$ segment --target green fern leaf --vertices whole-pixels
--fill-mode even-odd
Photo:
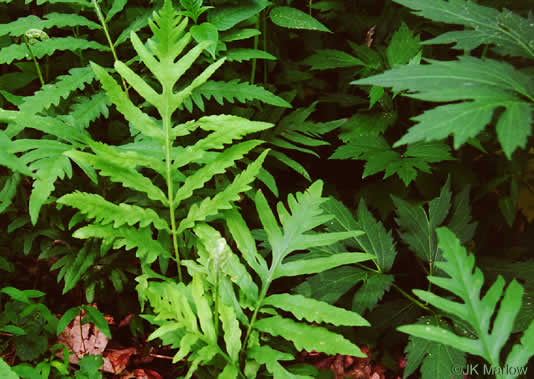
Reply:
[[[427,325],[411,325],[399,327],[398,330],[415,336],[447,345],[468,353],[482,357],[494,367],[501,367],[500,352],[512,332],[514,321],[520,309],[523,292],[523,288],[514,280],[509,284],[501,300],[505,283],[500,275],[496,281],[486,292],[481,299],[481,289],[484,283],[484,278],[480,269],[476,268],[473,255],[468,255],[452,232],[445,228],[438,228],[437,232],[440,247],[444,252],[445,261],[438,263],[438,267],[446,273],[449,277],[428,276],[429,281],[434,284],[453,293],[464,301],[458,302],[441,297],[427,291],[414,290],[415,294],[424,301],[467,322],[474,330],[478,338],[474,339],[459,336],[449,331],[439,327]],[[513,351],[521,351],[521,363],[525,364],[534,353],[534,345],[531,341],[527,342],[526,337],[532,335],[534,328],[534,321],[524,334],[523,344],[514,346]],[[511,352],[506,362],[512,361],[514,357]]]
[[[439,343],[426,340],[412,336],[410,336],[408,345],[405,350],[407,359],[406,366],[404,370],[404,378],[408,377],[415,372],[418,366],[422,363],[421,372],[423,378],[440,378],[444,377],[459,378],[464,378],[463,374],[456,374],[451,371],[451,367],[466,367],[466,363],[465,354],[449,346],[444,346]],[[436,318],[424,317],[418,320],[418,324],[439,326],[449,330],[450,328],[447,323],[442,320],[437,320]]]
[[[386,56],[390,67],[394,67],[397,65],[407,64],[413,57],[417,55],[421,48],[420,44],[419,37],[414,36],[412,31],[407,26],[404,22],[403,22],[398,30],[394,34],[391,41],[386,50]]]
[[[84,96],[76,99],[76,103],[71,106],[71,111],[65,118],[69,120],[69,123],[81,129],[85,129],[89,126],[91,122],[102,116],[107,118],[109,114],[109,107],[111,104],[110,98],[102,91],[90,96]]]
[[[65,154],[75,161],[79,161],[89,165],[100,171],[100,175],[109,177],[114,182],[121,183],[124,187],[133,189],[146,194],[152,200],[158,200],[164,205],[168,205],[168,200],[162,190],[153,184],[150,179],[149,179],[133,169],[120,166],[114,162],[108,160],[99,156],[78,151],[68,151]]]
[[[312,326],[296,322],[292,320],[283,318],[278,316],[258,320],[253,326],[258,330],[276,336],[281,336],[288,340],[292,341],[298,351],[302,350],[322,352],[329,354],[340,354],[349,355],[357,357],[365,357],[365,354],[355,345],[340,335],[331,332],[327,329],[322,327]]]
[[[237,175],[232,183],[221,192],[217,193],[213,198],[207,198],[198,203],[193,204],[190,208],[187,216],[180,223],[178,227],[178,234],[189,228],[193,227],[196,222],[202,221],[207,217],[215,214],[220,210],[230,209],[232,202],[239,200],[239,194],[251,189],[250,184],[256,177],[269,150],[265,150],[258,158],[241,173]]]
[[[291,104],[258,85],[254,85],[244,82],[240,83],[238,79],[227,82],[217,81],[208,81],[193,91],[192,97],[196,105],[203,111],[204,107],[201,96],[209,100],[213,97],[219,104],[223,105],[224,100],[234,104],[234,98],[243,103],[249,101],[257,99],[265,103],[280,107],[291,108]]]
[[[109,51],[109,47],[93,41],[89,41],[73,37],[55,37],[47,40],[34,42],[36,43],[31,46],[33,55],[37,58],[53,55],[57,50],[62,51],[75,51],[91,49],[101,51]],[[0,63],[5,63],[9,64],[15,60],[31,59],[26,44],[14,44],[3,48],[0,51]]]
[[[22,112],[33,113],[37,113],[48,108],[52,105],[58,105],[61,99],[65,99],[73,92],[77,90],[81,90],[88,84],[94,80],[94,73],[90,67],[85,67],[81,68],[74,68],[70,70],[68,75],[59,76],[54,84],[47,84],[31,96],[25,97],[23,103],[18,107]]]
[[[52,12],[44,15],[44,20],[34,15],[30,15],[26,17],[21,17],[12,22],[0,25],[0,35],[7,35],[16,37],[24,35],[28,30],[33,29],[45,30],[53,28],[74,27],[86,27],[93,30],[101,29],[100,25],[80,15],[73,13],[68,14]]]
[[[237,49],[230,49],[226,54],[226,59],[231,62],[234,61],[241,62],[254,59],[276,60],[276,57],[264,51],[256,49],[247,49],[243,48]]]
[[[231,250],[225,240],[218,231],[206,224],[200,223],[195,226],[194,232],[198,239],[197,246],[199,258],[198,262],[206,268],[208,281],[214,285],[218,284],[219,278],[216,276],[223,272],[235,283],[251,301],[257,301],[258,297],[258,288],[245,266],[241,263],[239,259]]]
[[[357,263],[373,259],[373,255],[361,253],[337,253],[327,257],[302,259],[294,260],[281,264],[276,271],[274,278],[302,275],[314,274],[328,270],[343,265]],[[344,238],[347,234],[328,233],[332,239],[333,239],[337,242],[341,237]],[[318,235],[316,241],[320,241],[324,244],[327,240],[326,235],[322,236]],[[357,233],[351,232],[350,237],[354,237]]]
[[[191,162],[196,162],[205,155],[206,150],[215,149],[222,149],[225,144],[229,144],[236,140],[240,139],[245,135],[271,128],[274,124],[256,121],[251,121],[237,116],[227,115],[216,115],[212,116],[205,116],[191,123],[203,130],[212,132],[206,137],[197,141],[194,145],[189,146],[183,150],[177,150],[172,156],[174,168],[178,169],[186,165]],[[179,124],[172,129],[177,133],[185,133],[186,128],[184,124]]]
[[[75,286],[86,272],[91,268],[96,259],[98,252],[91,248],[89,244],[84,244],[83,248],[74,254],[65,255],[50,267],[51,271],[61,268],[57,278],[58,282],[63,279],[65,283],[63,293],[64,294],[74,288]]]
[[[90,63],[95,73],[106,93],[117,108],[132,125],[132,126],[146,135],[157,139],[163,142],[164,137],[161,129],[155,120],[135,106],[112,77],[107,73],[105,69],[92,62]]]
[[[174,198],[175,206],[178,207],[181,201],[190,197],[194,190],[204,187],[205,183],[209,181],[215,175],[224,173],[228,167],[232,167],[235,163],[235,161],[240,159],[252,149],[262,143],[262,141],[256,140],[252,140],[233,145],[222,152],[211,162],[199,169],[193,174],[187,178],[181,187],[177,191]]]
[[[18,185],[20,181],[21,176],[17,173],[12,173],[3,183],[3,187],[0,193],[0,213],[3,213],[12,203],[14,197],[15,197]],[[0,261],[0,268],[7,270],[5,271],[14,272],[14,267],[10,263],[2,258]]]
[[[439,102],[450,102],[462,100],[471,100],[435,107],[412,119],[419,122],[393,146],[421,141],[439,140],[454,134],[454,147],[458,148],[469,139],[478,135],[491,120],[495,111],[502,106],[506,110],[499,116],[497,124],[497,135],[508,159],[517,147],[525,147],[527,138],[531,134],[532,112],[532,104],[523,101],[521,97],[534,100],[534,93],[530,77],[506,63],[487,59],[485,60],[462,55],[457,61],[432,61],[427,65],[408,65],[389,70],[382,74],[352,82],[359,85],[376,85],[390,87],[395,91],[409,90],[408,96],[423,100]]]
[[[33,225],[37,224],[37,221],[41,207],[49,197],[54,190],[56,180],[65,178],[64,177],[66,173],[69,178],[72,176],[72,167],[69,159],[60,152],[59,154],[38,160],[31,165],[32,169],[36,170],[36,179],[33,184],[33,189],[30,197],[29,208],[30,217]],[[66,150],[72,148],[69,146],[64,148]]]
[[[472,50],[483,44],[495,44],[503,55],[508,55],[534,58],[534,26],[532,22],[506,9],[501,12],[494,8],[483,6],[471,1],[461,0],[437,0],[429,3],[423,0],[393,0],[398,3],[415,10],[413,13],[432,20],[451,24],[464,25],[467,29],[460,31],[454,31],[445,33],[431,40],[427,40],[423,44],[447,44],[455,42],[454,49],[467,50]]]
[[[82,214],[86,215],[90,219],[94,219],[95,222],[104,225],[112,222],[114,229],[126,224],[132,226],[139,223],[142,228],[152,224],[158,229],[169,231],[168,223],[158,216],[154,210],[124,203],[118,205],[114,204],[95,194],[90,194],[77,191],[63,196],[55,202],[67,205],[80,210]]]
[[[14,171],[19,172],[25,175],[29,176],[33,176],[32,172],[28,166],[18,157],[10,151],[13,149],[13,141],[2,131],[0,131],[0,165],[5,166]]]
[[[305,319],[310,322],[329,323],[338,326],[342,325],[353,326],[370,326],[370,324],[358,314],[338,307],[333,306],[327,303],[305,297],[300,295],[282,294],[268,296],[264,301],[262,305],[270,305],[275,307],[292,313],[299,320]]]
[[[119,249],[123,247],[127,250],[133,249],[137,249],[136,256],[146,264],[150,264],[160,257],[170,257],[170,252],[163,247],[159,241],[153,239],[152,235],[152,231],[148,228],[139,229],[131,227],[123,226],[116,228],[109,224],[107,225],[91,225],[85,226],[77,230],[73,233],[73,237],[81,239],[98,238],[103,240],[103,244],[113,244],[113,249]]]
[[[234,364],[238,364],[239,355],[241,348],[241,331],[234,309],[221,303],[219,310],[219,316],[222,322],[224,333],[224,338],[226,346],[228,353]]]
[[[295,375],[286,370],[278,361],[289,360],[295,359],[289,354],[280,352],[271,348],[271,347],[265,345],[263,346],[256,346],[247,350],[247,356],[253,359],[260,364],[265,364],[268,371],[272,374],[274,379],[312,379],[312,377],[308,376]]]

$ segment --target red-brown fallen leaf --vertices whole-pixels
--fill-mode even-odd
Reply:
[[[131,313],[130,313],[122,320],[120,322],[118,326],[120,328],[129,325],[130,322],[133,317],[135,317],[135,314]]]
[[[156,372],[156,371],[148,369],[138,369],[134,370],[135,379],[163,379],[163,377]]]
[[[119,350],[105,350],[108,343],[108,338],[92,323],[87,323],[80,326],[80,321],[86,316],[83,310],[64,330],[58,337],[57,343],[63,344],[68,348],[71,353],[68,361],[72,364],[77,364],[86,354],[95,355],[102,355],[104,363],[100,369],[106,372],[117,374],[121,373],[126,367],[131,356],[138,351],[134,348],[130,348]],[[109,325],[114,323],[112,316],[104,315],[104,316]]]
[[[133,347],[119,350],[106,350],[103,355],[104,363],[104,370],[116,374],[118,374],[124,371],[132,355],[137,353],[137,349]],[[110,371],[107,364],[109,361]],[[105,369],[108,368],[108,370]]]

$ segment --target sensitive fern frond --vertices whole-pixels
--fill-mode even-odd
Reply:
[[[80,210],[82,214],[85,214],[87,218],[92,219],[97,223],[104,225],[112,222],[114,229],[126,224],[132,226],[138,223],[142,228],[151,224],[158,229],[169,231],[168,225],[166,221],[160,218],[154,210],[124,203],[117,205],[106,200],[99,195],[84,193],[76,191],[76,192],[62,196],[57,203],[71,206]]]
[[[291,108],[291,105],[286,101],[260,86],[250,84],[246,82],[241,82],[237,79],[228,82],[216,81],[208,81],[193,91],[190,102],[184,104],[189,111],[191,111],[193,101],[203,112],[204,108],[204,103],[203,98],[209,100],[213,97],[219,104],[223,105],[224,101],[232,103],[236,100],[243,103],[247,101],[256,100],[279,107]]]
[[[15,21],[5,24],[0,24],[0,35],[7,35],[15,37],[24,35],[29,29],[34,29],[45,30],[53,28],[74,27],[81,27],[83,26],[93,30],[101,29],[100,25],[80,15],[72,13],[73,14],[58,13],[55,12],[44,15],[44,20],[34,15],[19,18]]]
[[[429,281],[434,284],[451,292],[460,298],[462,302],[450,300],[427,291],[419,290],[414,290],[415,294],[424,301],[467,322],[475,331],[477,338],[473,339],[457,335],[450,331],[431,325],[411,325],[399,327],[398,330],[419,337],[447,345],[468,353],[482,357],[495,368],[506,367],[524,367],[534,352],[534,321],[524,333],[520,343],[514,346],[506,359],[505,366],[501,364],[500,354],[503,347],[509,338],[513,328],[515,318],[520,310],[523,293],[523,287],[514,280],[509,284],[503,294],[505,283],[503,278],[499,276],[496,281],[481,298],[481,290],[484,283],[484,277],[480,269],[475,267],[475,260],[473,255],[468,255],[454,234],[446,228],[440,228],[436,230],[439,241],[439,246],[444,252],[445,261],[438,263],[438,267],[446,273],[448,277],[428,276]],[[499,370],[497,378],[514,378],[518,373],[505,374],[506,370]]]
[[[88,41],[80,38],[70,37],[55,37],[42,41],[37,41],[31,46],[33,55],[37,58],[53,55],[57,51],[74,51],[91,49],[101,51],[109,51],[109,47],[106,46],[94,41]],[[21,44],[15,44],[5,47],[0,50],[0,63],[5,63],[9,64],[15,60],[29,60],[30,56],[26,45],[23,43]]]
[[[64,75],[58,76],[53,84],[47,84],[42,87],[32,96],[25,97],[19,108],[22,112],[33,113],[37,113],[48,108],[52,105],[58,105],[62,98],[65,99],[73,92],[77,90],[82,90],[86,85],[91,83],[94,79],[94,73],[90,66],[80,68],[74,68],[70,70],[68,75]]]

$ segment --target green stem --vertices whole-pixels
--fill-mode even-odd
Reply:
[[[96,0],[92,0],[97,16],[102,26],[107,40],[109,45],[115,62],[119,60],[115,50],[114,45],[112,41],[104,18],[101,10]],[[128,89],[125,80],[121,76],[122,86],[127,96],[128,94]]]
[[[253,58],[252,62],[251,75],[250,80],[250,84],[254,84],[256,68],[256,58]],[[254,37],[254,49],[258,49],[259,40],[259,36],[257,35],[255,36]],[[261,12],[258,16],[256,23],[256,28],[260,30],[260,22]]]
[[[46,85],[39,65],[34,55],[29,43],[28,39],[26,35],[24,35],[24,41],[27,48],[34,63],[36,71],[40,80],[42,86]]]
[[[17,116],[18,112],[19,111],[16,111],[0,109],[0,122],[10,122],[15,120]]]
[[[163,123],[163,128],[165,135],[165,147],[164,145],[166,160],[165,158],[166,168],[167,192],[169,211],[170,213],[171,231],[173,246],[177,267],[179,281],[182,282],[182,278],[180,257],[176,226],[174,197],[172,169],[172,163],[171,150],[172,146],[171,133],[171,117],[169,100],[161,107],[161,115]],[[163,88],[162,99],[168,99],[172,98],[172,88],[165,87]]]
[[[265,12],[264,11],[262,21],[263,19],[263,29],[262,33],[263,43],[263,51],[267,53],[267,24],[266,20],[267,16]],[[267,83],[267,60],[264,59],[263,62],[264,85],[268,84]]]
[[[418,300],[406,292],[395,284],[393,284],[393,287],[398,290],[401,294],[409,300],[423,309],[431,313],[432,313],[432,311],[429,307],[422,303]]]

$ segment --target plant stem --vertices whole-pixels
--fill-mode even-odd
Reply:
[[[250,84],[254,84],[256,67],[256,58],[253,58],[252,62],[251,75],[250,80]],[[258,49],[259,40],[259,36],[257,35],[255,36],[254,37],[254,49]],[[258,16],[256,23],[256,28],[260,30],[260,22],[261,12]]]
[[[432,313],[432,311],[429,307],[422,303],[406,292],[399,287],[395,284],[393,284],[393,287],[396,289],[404,296],[409,300],[423,309],[427,311]]]
[[[106,23],[101,10],[96,0],[92,0],[93,5],[94,5],[97,16],[102,26],[107,40],[109,45],[115,62],[119,60],[117,55],[108,30],[107,27]],[[121,80],[123,88],[127,96],[128,96],[128,89],[125,80],[121,76]]]
[[[45,84],[44,77],[43,79],[42,73],[40,69],[39,65],[34,55],[29,43],[28,39],[26,35],[23,36],[25,44],[28,50],[33,61],[39,78],[42,86],[46,85]]]

